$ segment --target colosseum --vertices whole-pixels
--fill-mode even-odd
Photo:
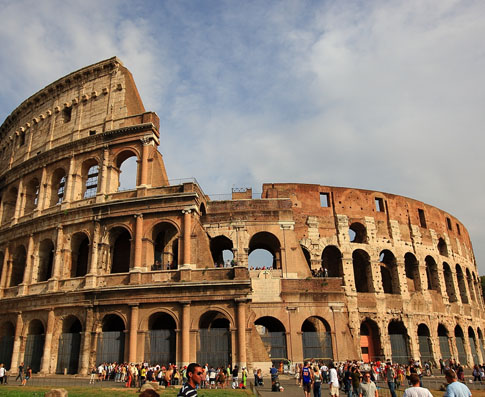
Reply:
[[[367,361],[378,359],[436,361],[452,357],[468,365],[485,361],[483,332],[485,324],[484,303],[470,238],[464,225],[449,213],[416,200],[383,192],[308,184],[264,183],[261,195],[255,198],[250,188],[235,190],[224,200],[211,199],[194,179],[173,181],[168,178],[160,151],[159,117],[145,110],[131,74],[116,57],[68,74],[31,96],[10,114],[0,128],[0,217],[0,360],[14,373],[21,362],[41,374],[85,374],[99,362],[138,362],[187,364],[192,361],[266,368],[273,362],[300,362],[309,358],[329,360],[360,359]],[[131,189],[120,189],[121,167],[130,158],[136,166],[136,181]],[[272,265],[263,267],[249,265],[249,255],[260,249],[272,256]]]

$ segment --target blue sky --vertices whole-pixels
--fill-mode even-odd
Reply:
[[[485,157],[482,153],[485,138],[482,132],[485,121],[485,53],[483,49],[485,6],[483,1],[254,1],[8,1],[0,0],[0,119],[4,119],[27,97],[56,79],[82,67],[116,55],[131,70],[147,109],[157,112],[161,119],[161,147],[170,179],[195,176],[207,194],[228,193],[232,187],[252,186],[254,191],[260,191],[262,182],[302,182],[373,189],[412,197],[438,207],[461,219],[470,232],[481,275],[485,273],[485,215],[483,208]]]

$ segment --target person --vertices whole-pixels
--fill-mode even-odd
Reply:
[[[19,371],[17,376],[15,380],[16,382],[19,378],[21,383],[23,379],[24,365],[24,363],[23,362],[21,363],[20,364],[18,368]]]
[[[457,377],[455,371],[451,369],[447,369],[445,372],[445,377],[448,384],[444,397],[471,397],[472,395],[470,390],[464,383],[458,382]]]
[[[313,381],[314,379],[313,386],[313,393],[314,397],[321,397],[321,388],[322,378],[319,367],[315,366],[313,370],[314,371],[313,376]]]
[[[91,370],[90,377],[89,385],[90,384],[94,384],[95,382],[95,381],[97,370],[95,366],[93,366]]]
[[[409,383],[410,381],[411,386],[404,391],[403,397],[433,397],[430,391],[426,388],[420,386],[420,378],[418,374],[412,374],[410,376]]]
[[[232,387],[233,389],[237,389],[239,385],[238,382],[238,378],[239,370],[237,365],[236,364],[232,371]]]
[[[6,375],[6,370],[3,363],[0,363],[0,384],[3,384],[4,383],[5,373]]]
[[[247,379],[248,373],[245,367],[242,368],[242,374],[241,372],[242,378],[242,388],[245,389],[246,389],[247,385]]]
[[[278,370],[275,368],[274,363],[270,369],[271,381],[274,382],[278,375]]]
[[[390,390],[391,396],[392,397],[398,397],[396,396],[395,387],[395,372],[390,362],[387,362],[385,372],[385,374],[389,390]]]
[[[329,382],[330,388],[329,392],[331,397],[338,397],[339,395],[339,385],[338,376],[337,372],[333,363],[330,364],[329,375]]]
[[[360,381],[360,373],[359,369],[355,366],[353,366],[351,372],[351,378],[352,394],[350,394],[354,397],[358,397],[359,395]]]
[[[182,387],[176,397],[197,397],[197,392],[196,388],[201,382],[204,372],[200,364],[192,363],[188,365],[186,372],[187,381]]]
[[[151,389],[147,389],[145,390],[139,394],[139,397],[160,397],[160,394],[155,391],[156,390]]]
[[[31,378],[32,374],[32,370],[31,369],[29,365],[25,371],[25,375],[21,385],[24,386],[26,385],[27,381]]]
[[[359,397],[378,397],[378,392],[376,384],[371,380],[371,376],[370,372],[365,372],[363,375],[363,379],[361,383],[360,384],[358,392]]]
[[[305,362],[305,366],[302,368],[300,377],[302,384],[304,392],[305,397],[310,397],[311,390],[313,381],[313,374],[310,367],[310,362]]]

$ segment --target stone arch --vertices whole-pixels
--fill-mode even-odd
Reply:
[[[323,250],[322,255],[322,267],[327,269],[329,277],[343,277],[344,275],[342,261],[342,253],[337,247],[333,245],[329,245]]]
[[[139,165],[140,156],[138,152],[131,148],[123,148],[120,152],[116,154],[116,157],[114,161],[115,167],[112,168],[112,172],[114,172],[114,176],[116,180],[117,191],[123,190],[134,189],[139,184],[139,170],[138,163]],[[136,162],[136,170],[134,178],[130,175],[129,180],[122,180],[122,173],[128,171],[127,165],[130,169],[133,165],[133,157]]]
[[[357,292],[372,292],[374,291],[371,266],[370,257],[366,251],[360,249],[356,249],[352,254],[354,275],[355,286]]]
[[[179,262],[179,245],[180,233],[178,227],[172,222],[163,221],[154,225],[151,232],[151,239],[153,242],[153,264],[160,269],[164,270],[177,269]]]
[[[353,243],[367,243],[367,232],[366,228],[362,223],[358,222],[353,222],[349,227],[349,234],[350,242]]]
[[[86,275],[88,271],[89,262],[90,256],[90,243],[89,238],[87,234],[83,232],[79,232],[73,234],[71,238],[71,265],[70,276],[71,278],[78,277],[82,277]]]
[[[311,256],[310,252],[307,247],[302,244],[300,244],[300,247],[301,249],[306,262],[310,270],[312,270]]]
[[[199,209],[200,216],[205,216],[207,213],[206,207],[205,203],[201,203]]]
[[[82,190],[82,198],[84,199],[93,197],[97,194],[99,187],[99,172],[100,174],[99,165],[99,160],[95,158],[91,158],[84,161],[81,168],[82,182],[83,189]]]
[[[254,325],[259,336],[265,348],[269,358],[275,363],[284,360],[288,358],[287,352],[286,335],[286,331],[285,327],[281,321],[274,317],[270,316],[263,316],[254,321]]]
[[[176,352],[177,340],[176,335],[177,323],[175,318],[170,314],[164,311],[158,311],[151,314],[148,320],[148,332],[146,333],[145,346],[145,361],[155,364],[163,364],[167,365],[176,361]]]
[[[423,323],[418,325],[417,331],[421,363],[429,362],[433,362],[433,354],[431,341],[430,337],[431,337],[430,331],[427,325]]]
[[[17,199],[18,195],[18,189],[12,186],[2,198],[3,204],[2,223],[10,222],[14,218]]]
[[[11,367],[11,361],[13,352],[13,348],[15,333],[15,328],[14,324],[10,321],[4,321],[0,326],[0,363],[4,363],[5,368],[10,371]]]
[[[409,292],[421,291],[421,286],[419,269],[419,265],[417,260],[414,254],[407,252],[404,257],[406,278]]]
[[[366,318],[361,322],[360,331],[360,344],[362,359],[365,362],[373,362],[383,358],[381,354],[380,332],[377,324],[373,319]]]
[[[14,252],[10,282],[10,287],[16,286],[22,283],[26,266],[26,262],[27,256],[25,247],[22,245],[18,245]]]
[[[269,252],[273,258],[272,269],[281,269],[281,245],[279,239],[273,234],[269,232],[263,231],[254,234],[251,238],[249,242],[249,249],[248,254],[251,255],[254,251],[259,250],[263,250]]]
[[[117,314],[110,313],[104,316],[101,321],[101,332],[98,337],[96,363],[110,362],[124,362],[125,331],[126,327],[124,319]]]
[[[433,257],[428,255],[425,259],[426,267],[426,273],[428,282],[427,286],[428,290],[434,290],[440,292],[439,281],[438,271],[438,267],[436,262]]]
[[[130,230],[123,226],[114,226],[109,230],[110,252],[110,273],[124,273],[129,272],[131,260],[131,246],[132,238]]]
[[[39,179],[36,177],[32,177],[27,183],[25,189],[24,209],[24,213],[27,214],[31,212],[36,208],[38,204],[40,185]]]
[[[68,315],[62,322],[62,332],[59,336],[59,340],[57,362],[56,373],[63,374],[65,370],[69,374],[75,374],[78,372],[80,355],[81,339],[81,335],[83,328],[81,321],[75,315]]]
[[[302,336],[303,356],[304,360],[311,359],[333,360],[333,354],[331,330],[329,323],[323,318],[318,316],[311,316],[304,320],[301,327]]]
[[[449,333],[445,325],[441,324],[439,324],[437,330],[439,342],[440,347],[441,357],[443,360],[447,360],[451,358],[452,356],[451,352],[450,345]]]
[[[51,239],[48,238],[41,241],[39,245],[39,264],[37,278],[37,282],[41,282],[46,281],[53,277],[54,252],[55,250],[54,244]]]
[[[465,343],[464,334],[462,329],[460,325],[456,324],[454,332],[455,337],[455,341],[458,353],[458,358],[459,362],[463,365],[467,365],[468,361],[467,356],[465,350]]]
[[[457,302],[457,298],[454,281],[453,280],[453,276],[452,271],[448,263],[447,262],[443,262],[443,268],[446,290],[448,297],[450,303]]]
[[[382,281],[382,285],[384,293],[393,294],[400,294],[401,290],[400,289],[398,271],[396,259],[393,253],[389,250],[383,250],[380,254],[379,258],[380,262],[380,268]]]
[[[478,357],[478,345],[474,330],[470,325],[468,328],[468,334],[469,344],[473,360],[475,365],[479,365],[481,364]]]
[[[66,194],[67,174],[64,168],[57,168],[52,174],[50,187],[50,195],[49,206],[51,207],[61,203],[66,199]]]
[[[210,363],[215,367],[223,366],[226,367],[232,360],[231,333],[230,335],[231,322],[229,318],[222,312],[218,310],[209,310],[202,314],[199,319],[199,332],[197,340],[197,362]]]
[[[397,363],[403,364],[407,364],[410,358],[409,351],[409,338],[407,330],[403,322],[399,320],[390,320],[388,327],[388,333],[390,338],[391,346],[392,362]]]
[[[456,274],[460,295],[460,297],[463,304],[467,304],[469,303],[467,294],[464,276],[461,266],[458,264],[456,264]]]
[[[225,262],[224,256],[226,256],[227,260],[231,260],[234,258],[233,251],[233,243],[231,239],[224,235],[220,235],[210,239],[210,248],[214,264],[218,267],[222,267]]]
[[[449,257],[448,256],[448,248],[446,243],[444,239],[443,238],[439,238],[437,246],[438,251],[441,256]]]
[[[27,336],[25,344],[24,361],[25,368],[30,366],[33,373],[39,372],[41,367],[41,362],[43,355],[43,351],[45,339],[45,329],[44,324],[39,319],[34,319],[29,322],[27,329]]]

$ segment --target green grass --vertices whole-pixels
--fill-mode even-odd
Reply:
[[[69,397],[108,397],[112,396],[129,397],[135,397],[140,394],[134,389],[127,390],[122,388],[105,388],[83,387],[64,387],[68,392]],[[63,388],[61,387],[48,387],[44,386],[40,387],[0,386],[0,395],[3,397],[43,397],[46,392],[54,388]],[[227,389],[209,390],[205,389],[198,391],[198,397],[245,397],[252,396],[251,392],[247,390],[235,390]],[[159,390],[158,393],[163,397],[174,397],[178,393],[178,389],[169,389],[167,390]]]

